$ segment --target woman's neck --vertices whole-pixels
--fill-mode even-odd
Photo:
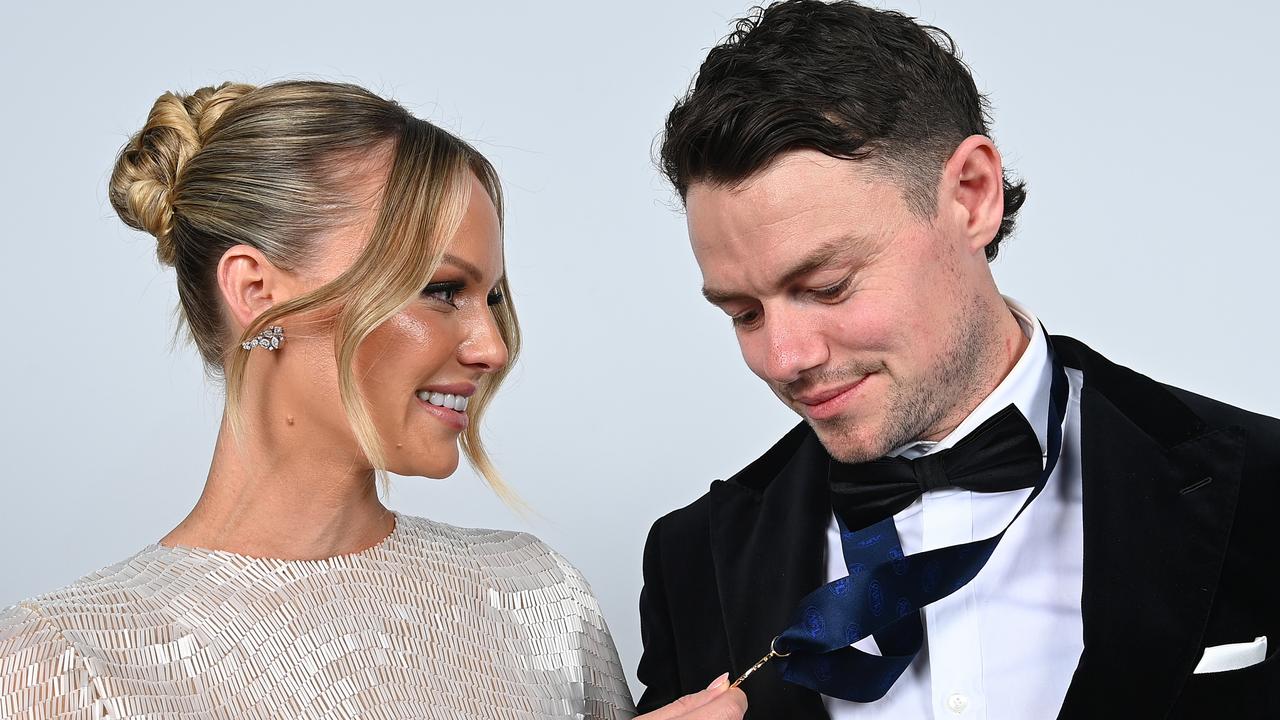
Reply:
[[[181,545],[223,550],[254,557],[290,559],[317,559],[356,552],[380,543],[395,526],[394,515],[379,501],[373,472],[348,458],[334,458],[298,443],[281,442],[278,433],[245,431],[240,442],[234,438],[227,418],[223,418],[204,491],[189,515],[159,542],[165,546]]]

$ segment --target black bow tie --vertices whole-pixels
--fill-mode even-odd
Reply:
[[[1012,403],[986,421],[951,448],[913,459],[895,457],[854,464],[830,463],[829,475],[833,508],[849,530],[861,529],[903,510],[928,490],[955,487],[977,492],[998,492],[1033,487],[1043,469],[1043,454],[1034,430]]]

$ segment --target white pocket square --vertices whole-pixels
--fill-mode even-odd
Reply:
[[[1263,635],[1251,642],[1237,643],[1206,647],[1200,661],[1195,669],[1194,674],[1212,673],[1242,669],[1263,662],[1267,654],[1267,638]]]

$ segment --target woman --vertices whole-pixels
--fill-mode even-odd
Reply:
[[[455,471],[459,445],[500,494],[507,494],[479,442],[478,421],[520,343],[503,268],[500,189],[493,168],[476,150],[393,103],[351,85],[287,81],[257,88],[233,83],[157,100],[144,128],[124,147],[110,181],[110,201],[125,223],[155,235],[160,262],[175,267],[183,320],[209,368],[225,377],[227,403],[204,491],[190,514],[157,543],[74,584],[0,612],[0,717],[336,717],[422,718],[631,717],[633,706],[608,629],[584,580],[565,560],[530,535],[453,527],[388,511],[378,499],[377,478],[385,472],[441,478]],[[746,702],[720,678],[708,689],[647,717],[741,717]]]

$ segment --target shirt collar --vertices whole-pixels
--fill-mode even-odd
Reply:
[[[1014,404],[1031,425],[1041,446],[1042,453],[1047,453],[1047,418],[1050,388],[1052,383],[1052,369],[1049,359],[1047,338],[1037,318],[1030,310],[1011,298],[1004,296],[1006,304],[1029,339],[1028,345],[1009,373],[983,401],[949,434],[937,442],[915,441],[893,451],[888,455],[913,458],[950,448],[988,419],[1010,404]]]

